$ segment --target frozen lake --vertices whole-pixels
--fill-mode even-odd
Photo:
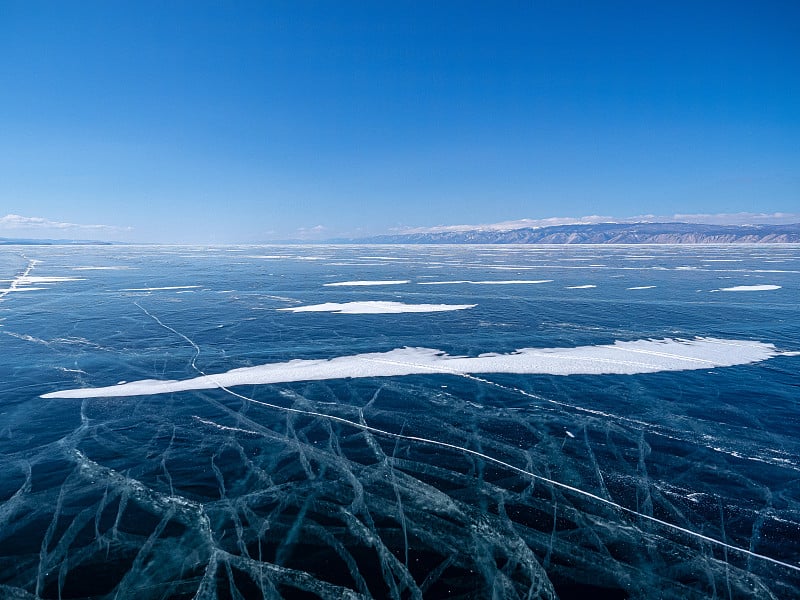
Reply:
[[[651,598],[799,598],[800,594],[800,245],[721,246],[484,246],[2,247],[0,261],[0,598]]]

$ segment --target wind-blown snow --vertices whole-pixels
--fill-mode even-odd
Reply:
[[[331,287],[364,286],[374,286],[393,285],[408,284],[410,280],[364,280],[362,281],[350,281],[336,282],[323,284],[324,287]]]
[[[120,290],[126,292],[147,292],[151,291],[172,290],[178,290],[198,288],[201,287],[198,285],[186,285],[182,286],[168,286],[158,287],[136,288],[128,288]]]
[[[23,272],[14,279],[4,280],[0,281],[9,283],[9,287],[0,288],[0,298],[5,297],[8,293],[22,291],[44,290],[49,288],[34,286],[30,284],[45,284],[75,281],[83,281],[84,279],[80,278],[57,276],[34,276],[29,274],[41,262],[35,259],[31,259]]]
[[[81,281],[85,279],[83,278],[56,276],[38,276],[24,275],[16,279],[18,285],[39,284],[56,283],[74,281]]]
[[[781,289],[781,286],[777,285],[744,285],[740,286],[735,286],[726,288],[722,288],[718,291],[729,292],[757,291],[770,291],[774,290]]]
[[[79,271],[98,271],[113,270],[111,271],[120,270],[129,270],[133,267],[125,266],[78,266],[76,267],[72,267],[72,270]]]
[[[458,305],[442,304],[406,304],[401,302],[387,301],[362,301],[358,302],[336,303],[326,303],[277,309],[286,312],[330,312],[340,314],[386,314],[409,313],[438,312],[461,310],[472,308],[476,306],[475,304],[462,304]]]
[[[437,349],[404,347],[381,353],[370,353],[315,360],[297,360],[236,369],[223,373],[182,380],[142,380],[109,387],[69,389],[43,394],[42,398],[76,398],[134,396],[249,385],[285,383],[303,381],[371,377],[388,377],[418,374],[446,374],[460,376],[478,373],[500,373],[570,375],[633,374],[702,369],[747,364],[761,361],[783,354],[771,344],[754,341],[696,338],[692,340],[665,339],[657,340],[617,341],[613,344],[567,348],[526,348],[507,354],[488,353],[473,357],[451,356]]]
[[[554,280],[548,279],[546,280],[497,280],[475,281],[465,280],[443,281],[419,282],[419,285],[440,285],[461,284],[484,285],[504,285],[527,284],[540,284],[552,282]]]

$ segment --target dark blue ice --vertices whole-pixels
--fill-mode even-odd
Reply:
[[[740,366],[622,376],[483,375],[471,377],[437,374],[276,384],[120,398],[42,399],[47,392],[146,379],[183,379],[245,366],[424,346],[463,356],[533,347],[571,347],[644,339],[709,337],[763,341],[788,352],[800,350],[800,246],[400,247],[3,247],[0,261],[0,406],[0,598],[585,598],[800,598],[800,356],[785,355]],[[278,311],[292,306],[363,301],[475,305],[455,312],[348,315]],[[552,280],[541,284],[420,284],[426,281]],[[332,282],[408,280],[407,285],[324,286]]]

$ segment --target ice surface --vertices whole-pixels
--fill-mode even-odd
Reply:
[[[604,345],[572,348],[525,348],[509,354],[484,354],[474,357],[451,356],[439,350],[427,348],[400,348],[388,352],[343,356],[325,360],[297,360],[235,369],[227,372],[179,381],[142,380],[109,387],[72,389],[46,393],[42,398],[76,398],[133,396],[249,385],[349,378],[386,377],[436,373],[461,376],[471,374],[507,373],[524,374],[575,375],[631,374],[702,369],[738,365],[762,361],[780,354],[772,344],[751,341],[699,338],[692,340],[641,340]]]
[[[276,309],[280,311],[295,312],[330,312],[338,314],[388,314],[411,313],[444,312],[474,308],[476,304],[408,304],[392,301],[355,301],[343,303],[327,303]]]
[[[8,287],[0,289],[0,300],[12,292],[28,290],[43,290],[48,288],[38,287],[31,287],[31,284],[42,284],[81,280],[81,278],[36,276],[30,274],[37,266],[41,261],[34,259],[26,259],[27,264],[22,272],[18,274],[12,279],[4,279],[2,281],[11,283]]]
[[[606,598],[681,600],[800,597],[800,516],[797,375],[800,306],[796,301],[799,247],[648,247],[646,265],[630,263],[642,247],[354,247],[171,248],[170,247],[22,248],[0,253],[0,278],[61,275],[76,265],[131,265],[135,271],[87,270],[80,285],[54,283],[38,294],[0,294],[0,338],[0,598],[83,599],[437,598],[555,599]],[[435,315],[356,316],[290,315],[275,308],[326,302],[335,300],[390,299],[406,303],[469,304],[474,308]],[[322,282],[421,280],[436,266],[436,280],[489,281],[497,268],[530,272],[559,284],[517,288],[492,285],[384,288],[322,288]],[[719,271],[673,269],[740,257],[742,273],[755,273],[771,259],[785,260],[785,271],[762,279],[721,279]],[[766,281],[784,288],[781,294],[697,294],[695,290]],[[190,282],[215,293],[134,295],[119,290]],[[39,398],[44,394],[102,387],[113,397],[134,384],[142,395],[117,398]],[[591,273],[563,269],[571,261],[608,265]],[[626,286],[658,287],[658,294],[627,294]],[[248,253],[281,256],[276,262],[249,260]],[[597,283],[590,295],[564,288]]]
[[[407,284],[411,281],[407,280],[364,280],[360,281],[348,281],[328,283],[322,284],[326,287],[336,287],[343,286],[341,287],[354,286],[373,286],[394,285]]]

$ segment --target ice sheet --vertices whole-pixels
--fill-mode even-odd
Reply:
[[[47,293],[0,297],[0,336],[8,372],[2,394],[0,494],[0,597],[49,598],[328,598],[649,598],[656,589],[660,598],[800,598],[800,527],[796,483],[800,467],[800,448],[795,429],[797,355],[774,348],[800,350],[800,321],[794,295],[799,255],[781,266],[787,272],[759,275],[763,257],[780,258],[790,247],[649,247],[653,262],[624,262],[643,247],[382,247],[303,248],[184,249],[111,247],[90,248],[24,248],[6,253],[1,287],[17,287],[20,274],[85,276],[91,283],[49,283]],[[274,309],[329,301],[374,300],[478,305],[457,313],[345,316],[280,314]],[[137,381],[143,394],[158,393],[169,378],[191,391],[93,400],[39,399],[39,393],[108,385],[110,397]],[[556,281],[543,287],[462,284],[443,288],[415,287],[417,281],[527,279],[532,275]],[[674,369],[659,373],[567,376],[505,373],[529,362],[531,370]],[[696,265],[727,256],[744,258],[739,272],[672,271],[673,265]],[[239,261],[244,253],[290,254],[310,252],[336,261]],[[708,294],[714,288],[771,282],[781,293]],[[128,294],[118,289],[192,282],[202,289]],[[322,287],[323,282],[407,280],[406,287]],[[74,266],[136,264],[137,270],[108,274],[73,271]],[[408,258],[408,263],[375,265],[357,257],[377,254]],[[563,266],[603,262],[609,270],[565,271]],[[204,378],[210,386],[226,381],[236,387],[192,391]],[[22,251],[44,262],[31,273]],[[237,385],[248,379],[275,380],[276,385]],[[643,341],[607,350],[614,339]],[[599,289],[565,290],[581,281]],[[629,295],[626,286],[659,291]],[[704,340],[648,340],[698,335]],[[723,367],[765,356],[767,362]],[[626,273],[623,265],[654,267]],[[725,342],[721,337],[774,343]],[[251,372],[231,368],[264,364]],[[426,270],[440,256],[440,271]]]
[[[701,369],[747,364],[762,361],[781,354],[774,345],[755,341],[696,338],[692,340],[675,339],[618,341],[613,344],[567,348],[524,348],[509,354],[484,354],[474,357],[451,356],[437,349],[404,347],[381,353],[370,353],[338,357],[325,360],[297,360],[236,369],[223,373],[178,381],[142,380],[114,386],[64,390],[44,394],[42,398],[75,398],[133,396],[237,386],[366,377],[386,377],[433,373],[455,375],[502,373],[568,375],[634,374]]]

